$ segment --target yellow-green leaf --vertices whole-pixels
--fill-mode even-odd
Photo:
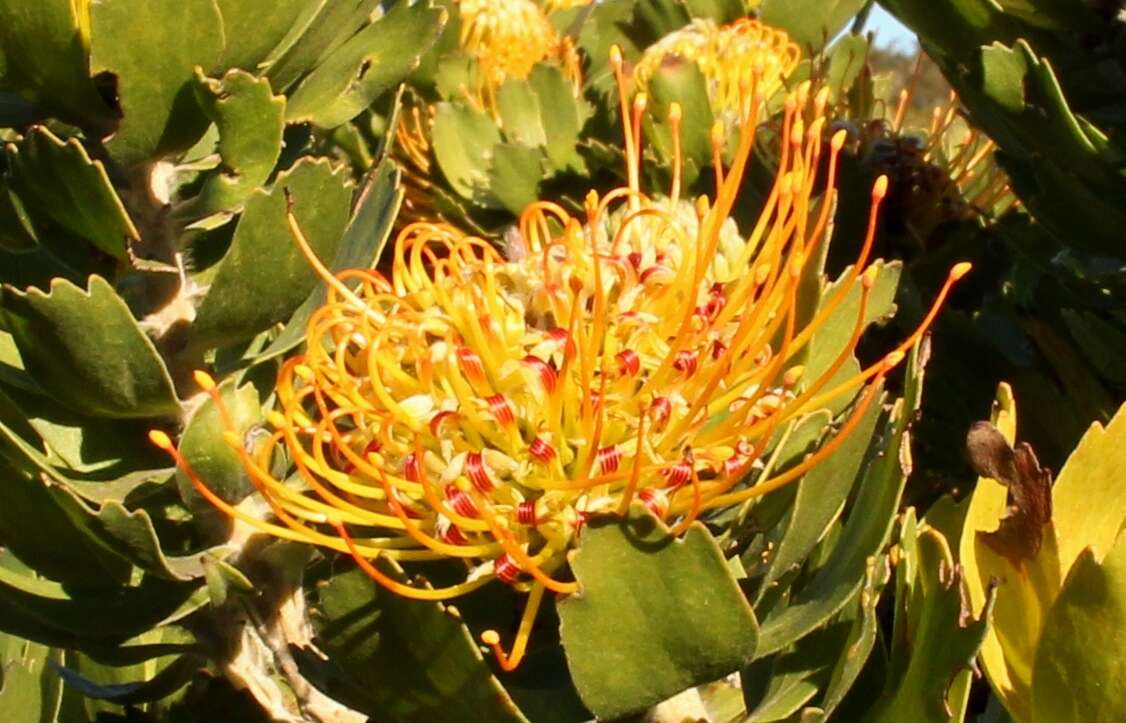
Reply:
[[[1087,548],[1076,560],[1058,598],[1048,614],[1035,662],[1032,690],[1032,722],[1037,723],[1085,723],[1126,720],[1126,658],[1121,654],[1126,645],[1126,542],[1120,541],[1103,556],[1101,565],[1098,551]]]
[[[985,671],[997,695],[1016,721],[1027,721],[1033,661],[1044,617],[1059,588],[1060,575],[1054,535],[1050,527],[1046,527],[1043,543],[1037,555],[1018,566],[989,548],[982,536],[999,528],[1001,517],[1007,514],[1007,489],[999,480],[980,478],[970,502],[959,546],[960,560],[965,570],[972,614],[981,615],[991,585],[998,581],[994,620],[980,651]],[[1000,384],[992,422],[1011,446],[1016,438],[1016,406],[1008,384]]]
[[[1125,404],[1105,428],[1097,422],[1090,427],[1061,470],[1053,489],[1053,522],[1056,534],[1061,570],[1066,573],[1085,548],[1091,547],[1096,560],[1100,560],[1111,550],[1126,520],[1126,412]]]

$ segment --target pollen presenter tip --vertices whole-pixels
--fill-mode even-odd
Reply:
[[[195,370],[192,375],[195,382],[203,391],[210,391],[216,387],[216,384],[213,378],[205,372],[201,370]]]
[[[875,200],[882,200],[887,194],[889,180],[885,174],[878,177],[873,185],[872,192],[872,198]]]
[[[150,430],[148,434],[149,440],[157,447],[166,452],[173,450],[174,446],[169,436],[164,432],[160,430]]]

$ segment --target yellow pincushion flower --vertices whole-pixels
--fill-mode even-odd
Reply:
[[[496,96],[499,89],[508,79],[526,79],[539,62],[553,62],[559,65],[576,98],[581,93],[582,75],[579,56],[570,38],[558,35],[541,8],[530,0],[460,0],[457,4],[460,21],[459,41],[462,51],[474,60],[476,65],[468,87],[464,88],[464,98],[500,122]],[[395,129],[394,156],[402,170],[406,197],[396,228],[400,230],[408,221],[434,220],[439,217],[434,198],[432,171],[435,166],[431,137],[434,109],[411,95],[404,103],[400,120]]]
[[[577,88],[580,81],[579,61],[573,45],[568,38],[558,36],[543,10],[533,0],[458,0],[458,10],[461,23],[460,44],[463,50],[478,63],[478,88],[473,89],[487,108],[493,108],[496,90],[509,78],[526,79],[536,64],[548,59],[558,60]]]
[[[739,503],[789,483],[834,453],[875,398],[879,383],[930,324],[951,284],[969,268],[957,265],[921,327],[880,362],[831,388],[828,381],[853,356],[875,275],[867,262],[886,179],[875,183],[867,238],[853,269],[812,319],[799,321],[796,299],[802,276],[826,239],[843,130],[823,144],[826,94],[802,85],[788,96],[783,121],[781,164],[759,221],[744,238],[729,218],[755,138],[755,120],[762,102],[760,65],[741,88],[742,119],[734,162],[720,172],[715,197],[681,200],[678,170],[668,197],[649,197],[639,188],[643,95],[621,100],[629,183],[602,196],[592,191],[578,216],[547,200],[530,205],[505,257],[489,242],[446,225],[416,222],[397,236],[390,278],[361,268],[333,276],[313,254],[291,215],[294,238],[328,286],[328,301],[308,321],[306,351],[283,364],[277,383],[278,408],[266,416],[273,433],[248,451],[208,376],[196,375],[221,411],[227,438],[278,522],[262,520],[217,498],[160,432],[152,439],[175,456],[202,495],[230,514],[270,534],[349,553],[376,582],[413,599],[444,600],[497,580],[530,594],[511,654],[503,652],[495,630],[483,635],[506,670],[517,666],[544,592],[575,593],[566,562],[589,515],[623,514],[638,500],[680,534],[704,511]],[[779,426],[844,395],[858,398],[836,435],[816,453],[779,474],[760,463]],[[810,340],[857,283],[862,301],[852,336],[830,368],[817,378],[806,378],[797,359]],[[465,582],[439,589],[412,586],[390,577],[370,561],[381,556],[405,561],[453,558],[465,563]],[[271,472],[283,451],[297,469],[289,480]],[[612,64],[624,89],[621,55],[615,48]],[[674,103],[669,118],[675,131],[681,112]]]
[[[784,31],[765,25],[756,19],[742,18],[722,27],[708,19],[696,19],[684,27],[665,36],[647,48],[633,71],[640,88],[644,89],[663,64],[680,60],[696,63],[707,82],[709,98],[714,113],[728,122],[738,123],[743,95],[740,88],[750,82],[752,75],[757,75],[760,83],[758,90],[763,98],[768,98],[780,89],[784,80],[800,61],[801,50]]]

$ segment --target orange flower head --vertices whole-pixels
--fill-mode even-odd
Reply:
[[[397,236],[390,277],[362,268],[332,275],[310,249],[291,215],[293,237],[328,286],[328,299],[308,322],[305,352],[285,362],[277,380],[277,408],[266,415],[273,432],[256,449],[247,450],[209,377],[197,377],[216,402],[228,428],[227,437],[277,521],[262,520],[217,498],[160,432],[153,440],[174,455],[204,497],[264,532],[350,553],[374,580],[407,597],[443,600],[496,580],[531,594],[511,653],[504,653],[495,630],[483,636],[507,670],[522,658],[533,617],[546,589],[562,595],[577,591],[566,563],[590,515],[624,515],[632,503],[642,503],[680,534],[703,512],[743,502],[785,485],[832,455],[876,397],[880,382],[929,326],[953,281],[969,268],[958,265],[920,328],[877,363],[844,382],[830,383],[851,355],[862,330],[876,269],[868,264],[878,208],[887,188],[883,177],[874,185],[867,238],[852,269],[811,319],[798,314],[799,285],[825,242],[835,196],[834,179],[844,131],[824,143],[826,93],[802,84],[786,99],[779,170],[758,220],[744,235],[730,218],[755,139],[755,122],[764,99],[760,63],[740,87],[740,133],[732,164],[719,170],[715,196],[681,199],[679,170],[667,195],[648,195],[640,188],[642,95],[621,98],[628,183],[602,196],[591,190],[578,214],[545,200],[526,208],[503,256],[491,243],[444,224],[412,223]],[[777,473],[762,462],[780,426],[835,399],[857,397],[834,438],[797,465]],[[862,302],[851,338],[829,370],[808,379],[799,361],[812,336],[857,285]],[[403,561],[451,558],[465,561],[465,581],[440,590],[409,585],[372,563],[379,556]],[[294,474],[275,476],[278,459],[293,460]],[[611,57],[621,88],[625,88],[620,50]],[[669,119],[675,131],[681,110],[673,103]]]

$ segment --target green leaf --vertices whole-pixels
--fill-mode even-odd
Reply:
[[[1062,316],[1069,331],[1077,346],[1083,350],[1085,356],[1108,381],[1118,385],[1126,385],[1126,359],[1120,354],[1120,350],[1126,347],[1126,328],[1109,323],[1096,314],[1072,309],[1063,309]]]
[[[743,0],[683,0],[684,4],[688,10],[690,16],[694,18],[706,18],[714,20],[718,24],[726,24],[746,15],[747,7]]]
[[[918,626],[922,606],[922,594],[920,586],[917,582],[919,569],[919,525],[913,507],[909,507],[900,516],[898,540],[892,551],[895,555],[895,587],[892,601],[894,605],[891,631],[888,644],[888,672],[883,686],[887,689],[900,684],[907,671],[913,646],[912,633]]]
[[[0,329],[0,380],[11,387],[25,391],[41,393],[38,387],[26,372],[25,366],[19,352],[14,339],[9,333]]]
[[[271,56],[272,60],[266,71],[272,87],[279,92],[285,91],[368,24],[373,12],[377,12],[379,0],[349,0],[334,2],[330,0],[314,0],[306,6],[305,11],[288,36]]]
[[[57,583],[35,578],[11,559],[9,553],[0,551],[0,629],[22,637],[56,647],[84,648],[101,653],[160,624],[175,613],[191,596],[196,586],[145,577],[137,585],[114,588],[107,594],[84,594],[72,596],[68,589]]]
[[[291,237],[286,218],[286,201],[283,188],[292,194],[296,219],[313,250],[322,258],[334,258],[348,220],[351,186],[342,167],[333,168],[327,160],[304,158],[291,169],[279,175],[271,190],[255,192],[247,202],[228,252],[221,263],[193,326],[194,343],[205,347],[244,341],[290,316],[314,288],[317,278]]]
[[[6,2],[0,5],[0,72],[6,86],[12,88],[67,121],[92,127],[101,132],[111,129],[114,121],[113,114],[96,90],[91,78],[88,54],[89,32],[89,17],[83,17],[86,4],[67,0],[38,0],[34,2]]]
[[[893,315],[896,309],[895,297],[902,268],[901,261],[885,262],[877,260],[870,265],[878,270],[875,283],[870,292],[865,317],[860,321],[861,284],[859,280],[853,282],[843,299],[817,329],[809,343],[803,378],[813,380],[821,378],[831,367],[847,346],[859,322],[862,329]],[[823,390],[828,390],[859,373],[859,364],[850,356],[824,385]],[[839,292],[853,268],[848,266],[837,280],[825,287],[819,308],[825,308]],[[847,395],[827,403],[830,409],[837,411],[850,400]]]
[[[578,45],[590,62],[590,67],[584,70],[585,85],[602,97],[614,97],[615,83],[609,61],[610,48],[615,44],[620,45],[626,58],[637,58],[643,49],[633,36],[635,3],[627,2],[595,3],[587,16],[578,33]]]
[[[80,240],[59,231],[59,237],[44,235],[39,245],[30,250],[18,253],[8,253],[0,250],[0,263],[2,282],[20,288],[35,287],[46,290],[56,278],[67,279],[77,284],[84,284],[90,273],[113,273],[116,262]],[[88,259],[89,263],[73,259],[63,262],[56,253],[60,247],[78,247]],[[92,259],[94,254],[101,256],[100,260]],[[82,268],[83,272],[76,271],[76,267]]]
[[[433,82],[439,97],[448,99],[457,98],[461,87],[470,87],[474,82],[477,66],[474,59],[458,52],[442,55],[437,53],[437,46],[424,58],[437,58],[433,73]],[[452,34],[453,30],[448,24],[445,34]],[[421,65],[417,73],[423,70]]]
[[[655,40],[679,29],[688,24],[691,20],[686,4],[680,0],[649,0],[645,2],[633,3],[635,31],[643,31],[645,36]]]
[[[965,668],[954,676],[946,692],[946,702],[950,712],[945,723],[964,723],[967,719],[970,701],[970,694],[975,678],[974,668]]]
[[[87,525],[89,513],[81,504],[61,490],[0,456],[0,522],[0,542],[40,574],[81,587],[104,587],[127,582],[131,574],[130,565],[92,532]],[[0,448],[6,457],[8,450]]]
[[[885,0],[884,6],[930,45],[940,48],[943,53],[962,58],[973,57],[988,36],[998,32],[1004,12],[999,4],[990,0],[958,0],[940,5],[929,5],[903,0]]]
[[[175,468],[158,466],[169,462],[147,442],[148,424],[125,422],[107,424],[105,420],[79,417],[44,397],[31,395],[17,388],[0,390],[0,435],[11,447],[9,458],[22,463],[26,469],[36,469],[89,502],[100,504],[110,501],[122,502],[138,488],[146,484],[159,485],[172,478]]]
[[[743,692],[749,712],[748,721],[771,721],[816,718],[816,713],[824,710],[807,706],[842,664],[842,659],[847,658],[862,624],[862,620],[852,621],[853,610],[849,609],[831,624],[808,636],[783,653],[756,661],[741,673]],[[865,590],[878,598],[879,591],[874,587],[881,578],[874,573],[865,580]],[[859,656],[861,665],[869,652],[863,649]],[[836,684],[845,683],[839,677]]]
[[[856,599],[861,613],[855,619],[844,647],[834,664],[822,698],[817,704],[820,713],[810,717],[817,721],[827,721],[843,700],[859,677],[872,652],[878,633],[878,622],[876,616],[876,606],[880,599],[880,595],[887,580],[887,565],[885,560],[880,560],[874,565],[869,567],[864,585]]]
[[[541,63],[533,68],[528,81],[537,97],[540,111],[540,121],[544,129],[547,156],[553,169],[557,171],[568,170],[583,174],[586,170],[585,162],[577,149],[579,136],[589,109],[582,105],[582,101],[574,97],[574,90],[559,67]]]
[[[218,608],[226,604],[232,590],[239,593],[253,593],[255,589],[253,584],[242,572],[232,565],[212,555],[208,554],[203,556],[201,560],[212,606]]]
[[[857,426],[826,463],[817,465],[801,478],[791,509],[789,521],[785,534],[778,543],[769,568],[762,583],[763,589],[776,581],[792,568],[802,563],[841,513],[846,499],[856,481],[881,413],[879,405],[871,404]]]
[[[821,670],[815,665],[796,656],[787,656],[776,659],[758,661],[741,673],[744,697],[753,691],[747,684],[752,681],[765,684],[765,688],[760,695],[751,696],[746,701],[747,712],[746,723],[785,720],[789,719],[818,693],[817,677]],[[751,674],[756,668],[761,680],[755,681]]]
[[[219,138],[217,149],[222,162],[217,174],[207,178],[197,198],[192,201],[190,208],[193,215],[199,217],[238,206],[267,181],[281,153],[286,99],[272,94],[268,80],[260,79],[240,70],[231,70],[219,81],[197,74],[195,89],[197,99],[209,119],[217,126]]]
[[[401,174],[396,164],[385,160],[369,174],[357,198],[355,211],[338,249],[335,258],[329,268],[335,273],[352,268],[373,268],[380,260],[392,230],[404,193],[399,184]],[[308,319],[325,302],[326,292],[323,285],[317,285],[293,315],[277,338],[255,359],[257,363],[287,352],[303,342]]]
[[[831,97],[834,101],[839,102],[847,98],[849,92],[864,68],[867,59],[868,41],[866,37],[862,35],[849,33],[835,42],[830,53],[827,83],[831,90]]]
[[[151,341],[144,334],[122,300],[104,279],[92,275],[86,291],[64,280],[56,280],[47,294],[33,288],[23,292],[5,286],[0,301],[0,320],[12,335],[28,372],[44,390],[73,410],[90,416],[124,418],[168,416],[179,413],[179,405],[169,374]]]
[[[921,386],[925,356],[917,346],[910,357],[904,397],[895,403],[889,417],[890,429],[877,444],[877,449],[861,476],[852,507],[853,513],[846,519],[843,532],[826,561],[809,582],[791,600],[789,606],[768,617],[762,624],[759,648],[760,655],[778,651],[822,625],[851,599],[862,586],[870,561],[883,547],[889,536],[911,465],[908,428],[921,401]]]
[[[0,437],[10,445],[7,457],[28,471],[36,469],[71,492],[96,505],[111,501],[122,502],[138,488],[146,484],[159,485],[172,478],[176,468],[147,468],[116,464],[128,455],[131,463],[144,463],[154,451],[142,432],[148,425],[119,424],[107,425],[104,420],[85,420],[86,427],[59,426],[54,403],[42,397],[29,397],[14,389],[0,391]],[[60,459],[60,448],[76,454],[108,455],[119,476],[90,479],[69,467],[66,458]],[[103,474],[112,471],[99,463],[98,471]],[[122,466],[134,470],[121,474]],[[50,410],[44,419],[43,409]]]
[[[961,569],[956,567],[945,539],[934,530],[924,530],[919,537],[919,569],[910,603],[918,605],[916,626],[908,632],[911,647],[909,663],[899,683],[888,697],[881,701],[871,720],[893,722],[906,720],[947,723],[947,694],[951,681],[960,670],[971,667],[984,638],[991,612],[991,603],[987,603],[983,613],[976,621],[966,608]]]
[[[76,414],[46,397],[15,388],[0,390],[0,420],[6,421],[3,408],[10,407],[13,415],[26,420],[32,434],[23,434],[26,440],[43,449],[45,453],[35,464],[52,465],[53,469],[43,469],[67,483],[78,474],[101,480],[145,470],[156,470],[170,462],[146,440],[150,425],[143,420],[108,423],[104,420]]]
[[[694,685],[714,680],[742,667],[754,654],[759,631],[755,617],[711,535],[702,524],[694,523],[680,540],[669,536],[668,529],[637,504],[627,518],[595,520],[584,530],[580,546],[571,555],[571,565],[581,590],[558,603],[562,639],[575,684],[584,703],[599,718],[611,719],[640,711]]]
[[[282,42],[313,4],[307,0],[215,0],[222,17],[225,45],[221,56],[220,67],[227,69],[237,68],[257,74],[260,65]]]
[[[209,70],[216,65],[225,44],[222,19],[214,0],[188,0],[172,3],[161,0],[117,1],[93,2],[90,7],[92,30],[91,64],[93,73],[110,72],[116,77],[116,91],[123,118],[106,145],[112,157],[124,166],[132,166],[157,159],[161,155],[187,149],[201,137],[208,123],[191,90],[195,66]]]
[[[217,495],[235,505],[254,489],[237,453],[223,439],[226,428],[212,400],[208,399],[195,412],[187,424],[179,444],[179,450],[195,471]],[[262,410],[258,393],[254,386],[249,384],[236,388],[232,378],[219,386],[219,391],[240,439],[245,439],[250,429],[262,420]],[[181,496],[193,511],[211,511],[212,507],[200,498],[183,471],[177,471],[177,481]]]
[[[507,80],[497,91],[496,100],[505,137],[511,143],[532,147],[545,146],[547,141],[546,131],[542,121],[543,115],[539,103],[539,98],[528,81],[516,78]]]
[[[35,231],[22,201],[11,191],[7,177],[0,177],[0,251],[6,251],[16,253],[22,253],[36,249],[38,245]],[[9,159],[9,169],[12,163]]]
[[[128,511],[118,500],[94,499],[95,510],[80,498],[81,492],[99,491],[116,492],[116,485],[104,483],[79,483],[61,478],[31,446],[19,440],[7,425],[0,424],[0,435],[13,448],[0,445],[0,450],[14,466],[3,465],[7,478],[0,489],[0,496],[10,508],[3,515],[9,522],[9,529],[2,537],[14,551],[48,577],[81,585],[101,585],[108,581],[127,582],[132,565],[167,579],[187,580],[204,574],[197,557],[169,558],[164,555],[149,514],[143,510]],[[49,476],[39,480],[31,474],[35,467],[46,468]],[[67,545],[65,555],[55,549],[55,545]],[[45,535],[54,535],[52,544],[48,543]]]
[[[1069,108],[1051,64],[1045,59],[1038,57],[1026,41],[1022,39],[1013,44],[1012,49],[997,42],[981,50],[982,64],[986,84],[982,90],[1003,109],[1019,114],[1019,118],[1009,118],[1008,122],[1016,126],[1012,129],[1023,136],[1025,141],[1031,141],[1034,133],[1042,151],[1047,151],[1061,160],[1079,166],[1097,163],[1098,150],[1078,119]]]
[[[650,79],[648,87],[653,102],[645,123],[655,150],[664,165],[673,164],[673,142],[671,128],[667,121],[670,104],[677,101],[681,107],[680,139],[683,158],[696,170],[712,165],[711,131],[715,121],[708,93],[707,80],[696,63],[673,58],[662,64]]]
[[[192,655],[185,655],[161,666],[158,672],[147,679],[122,682],[97,682],[85,676],[82,672],[60,665],[53,665],[54,669],[66,684],[88,698],[112,703],[116,705],[132,705],[159,700],[171,695],[189,683],[202,667],[202,658]],[[114,678],[125,677],[108,666],[96,666],[116,674]]]
[[[105,503],[88,523],[91,532],[101,538],[115,552],[135,566],[158,577],[170,580],[185,581],[204,577],[203,558],[198,554],[181,557],[168,557],[161,548],[161,543],[149,514],[143,509],[131,511],[118,502],[111,501]],[[74,496],[68,489],[67,494]]]
[[[492,163],[489,173],[489,193],[499,201],[501,205],[515,215],[519,215],[526,207],[537,200],[539,183],[544,178],[543,156],[540,150],[508,143],[500,143],[492,148]]]
[[[126,259],[128,245],[141,237],[116,193],[101,162],[91,159],[82,145],[74,138],[65,143],[44,127],[34,127],[18,146],[8,145],[7,152],[12,188],[34,218],[46,219],[69,232],[87,240],[100,250],[119,259]]]
[[[62,658],[62,653],[42,645],[19,639],[13,636],[0,633],[0,647],[7,649],[0,653],[0,708],[10,723],[40,723],[56,721],[63,685],[56,674],[48,668],[48,661]]]
[[[837,36],[865,4],[868,0],[763,0],[760,6],[759,15],[764,23],[785,30],[793,40],[803,47],[810,45],[819,48],[828,40]]]
[[[305,673],[329,694],[353,708],[383,720],[421,723],[438,720],[499,723],[525,720],[486,665],[477,646],[453,609],[436,603],[410,600],[381,588],[359,570],[337,575],[318,587],[314,619],[318,647],[329,655],[327,662],[314,655],[301,656]],[[406,576],[387,560],[377,563],[401,580]]]
[[[982,83],[984,92],[1008,112],[1018,113],[1024,111],[1026,104],[1024,79],[1029,69],[1025,56],[998,43],[981,49],[983,78]]]
[[[488,194],[492,149],[502,141],[500,131],[487,115],[463,103],[438,103],[432,130],[432,141],[435,155],[440,169],[454,191],[464,198],[472,200],[481,205],[493,205]]]
[[[778,433],[778,440],[771,443],[769,454],[774,469],[783,469],[797,462],[806,455],[815,451],[831,426],[832,416],[827,410],[819,410],[805,415],[789,423],[786,429]],[[745,502],[737,517],[740,531],[755,530],[776,530],[788,515],[797,491],[796,485],[788,485],[757,500]],[[762,559],[760,553],[756,551],[754,567],[759,567]],[[716,520],[723,520],[722,513]]]
[[[432,6],[428,0],[412,3],[398,2],[384,15],[347,40],[305,77],[291,94],[287,114],[288,121],[307,121],[327,129],[346,122],[368,107],[382,93],[404,79],[418,64],[420,57],[435,41],[445,21],[446,11]]]
[[[1080,553],[1045,621],[1034,663],[1031,691],[1032,720],[1036,723],[1062,723],[1123,720],[1126,716],[1126,662],[1120,653],[1126,643],[1126,543],[1121,537],[1100,564],[1094,551],[1089,548]]]
[[[67,651],[60,662],[50,661],[51,674],[65,683],[64,692],[78,700],[84,720],[103,720],[103,714],[115,715],[122,711],[122,706],[136,706],[154,713],[157,707],[145,704],[159,699],[166,701],[202,670],[204,660],[190,632],[174,626],[163,626],[141,634],[108,656],[99,651],[93,654]]]

